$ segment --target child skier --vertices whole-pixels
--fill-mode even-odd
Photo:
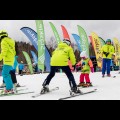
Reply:
[[[10,72],[11,78],[15,88],[18,87],[20,87],[19,83],[17,83],[16,72],[17,64],[18,64],[17,60],[18,56],[15,56],[14,62],[14,66],[11,68]],[[5,88],[6,86],[4,80],[3,81],[2,85],[0,85],[0,88]]]
[[[4,60],[3,61],[3,63],[2,74],[3,78],[6,85],[6,89],[4,91],[5,94],[10,93],[14,93],[13,88],[13,83],[11,79],[10,71],[14,63],[14,58],[16,54],[15,47],[15,41],[12,39],[8,37],[8,33],[6,31],[2,30],[1,32],[0,30],[0,40],[1,46],[0,61]]]
[[[86,51],[82,51],[84,52],[81,52],[80,57],[81,57],[81,61],[76,64],[76,66],[81,66],[81,73],[80,78],[80,82],[78,86],[79,87],[87,87],[92,86],[91,82],[90,81],[89,74],[91,70],[92,74],[94,71],[93,64],[91,60],[90,61],[90,57],[89,59],[86,53]],[[84,78],[85,76],[86,83],[84,82]]]

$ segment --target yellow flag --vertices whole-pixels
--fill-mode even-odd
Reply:
[[[100,67],[101,69],[102,65],[102,60],[101,47],[101,43],[99,38],[97,34],[93,32],[91,34],[93,41],[94,48],[97,62],[98,67]]]
[[[117,38],[113,38],[114,45],[115,49],[115,53],[116,65],[118,66],[119,65],[118,60],[120,57],[120,53],[119,42]]]

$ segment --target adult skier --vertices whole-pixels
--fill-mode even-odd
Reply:
[[[75,69],[75,65],[76,61],[74,53],[72,47],[70,47],[71,43],[69,40],[65,39],[64,38],[63,42],[61,42],[59,43],[57,48],[56,49],[53,53],[51,59],[51,69],[50,73],[44,81],[42,85],[43,87],[41,91],[41,94],[43,94],[47,92],[49,92],[49,85],[51,80],[55,75],[56,70],[60,69],[61,68],[65,73],[69,80],[69,84],[70,84],[71,91],[73,94],[76,93],[80,93],[80,90],[77,89],[77,86],[73,75],[71,71],[69,66],[68,65],[68,60],[70,60]]]
[[[107,76],[110,77],[111,76],[110,71],[110,67],[112,56],[114,53],[114,48],[112,44],[111,43],[111,39],[107,39],[106,42],[105,46],[104,44],[102,48],[101,47],[102,59],[103,57],[102,64],[102,77],[106,76],[105,75],[106,69],[107,71]]]

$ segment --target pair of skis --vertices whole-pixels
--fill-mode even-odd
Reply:
[[[87,94],[95,92],[97,89],[95,89],[85,92],[83,92],[72,95],[65,97],[58,99],[60,100],[64,100],[70,98],[77,97],[78,96]]]
[[[26,85],[23,85],[19,87],[15,87],[17,88],[26,87]],[[6,87],[0,87],[0,90],[2,90]]]
[[[28,90],[28,88],[22,88],[24,89],[20,89],[16,90],[16,93],[3,94],[0,94],[0,97],[9,96],[19,95],[23,94],[27,94],[34,93],[34,91],[21,92],[21,91]]]
[[[89,90],[87,92],[83,92],[76,94],[65,97],[64,97],[57,100],[64,100],[70,98],[72,98],[78,96],[87,94],[95,92],[97,89],[93,88],[95,89]],[[40,96],[43,95],[50,93],[54,91],[59,90],[59,87],[56,87],[52,89],[48,92],[44,94],[40,94],[40,93],[37,94],[32,96],[32,98],[35,98]],[[81,87],[80,89],[82,89]]]
[[[47,94],[54,91],[59,90],[59,87],[56,87],[52,89],[48,92],[43,94],[38,93],[38,94],[32,96],[32,98],[35,98],[45,94]]]
[[[116,76],[110,76],[111,79],[112,78],[116,78]],[[102,78],[109,77],[109,76],[102,76]]]

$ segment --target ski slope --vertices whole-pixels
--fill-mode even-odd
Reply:
[[[52,80],[49,86],[49,88],[59,87],[59,90],[57,90],[53,92],[40,96],[36,98],[32,98],[31,96],[36,94],[39,93],[42,87],[42,84],[45,78],[47,77],[48,73],[43,73],[45,74],[41,74],[27,75],[21,76],[17,75],[17,79],[19,84],[22,85],[27,85],[25,86],[29,89],[21,92],[29,91],[33,91],[35,92],[30,94],[16,95],[0,97],[0,100],[57,100],[60,98],[64,97],[69,96],[69,91],[70,89],[68,80],[65,74],[63,73],[56,73],[55,77]],[[116,76],[115,78],[111,77],[107,77],[103,78],[101,76],[101,72],[92,73],[90,74],[90,78],[92,83],[97,89],[97,91],[93,93],[88,94],[79,96],[69,99],[67,100],[120,100],[120,74],[118,74],[118,71],[112,71],[111,74],[112,76]],[[73,73],[77,83],[78,85],[79,81],[80,72],[75,72]],[[0,85],[2,82],[2,78],[0,75]],[[18,88],[21,89],[23,88]]]

